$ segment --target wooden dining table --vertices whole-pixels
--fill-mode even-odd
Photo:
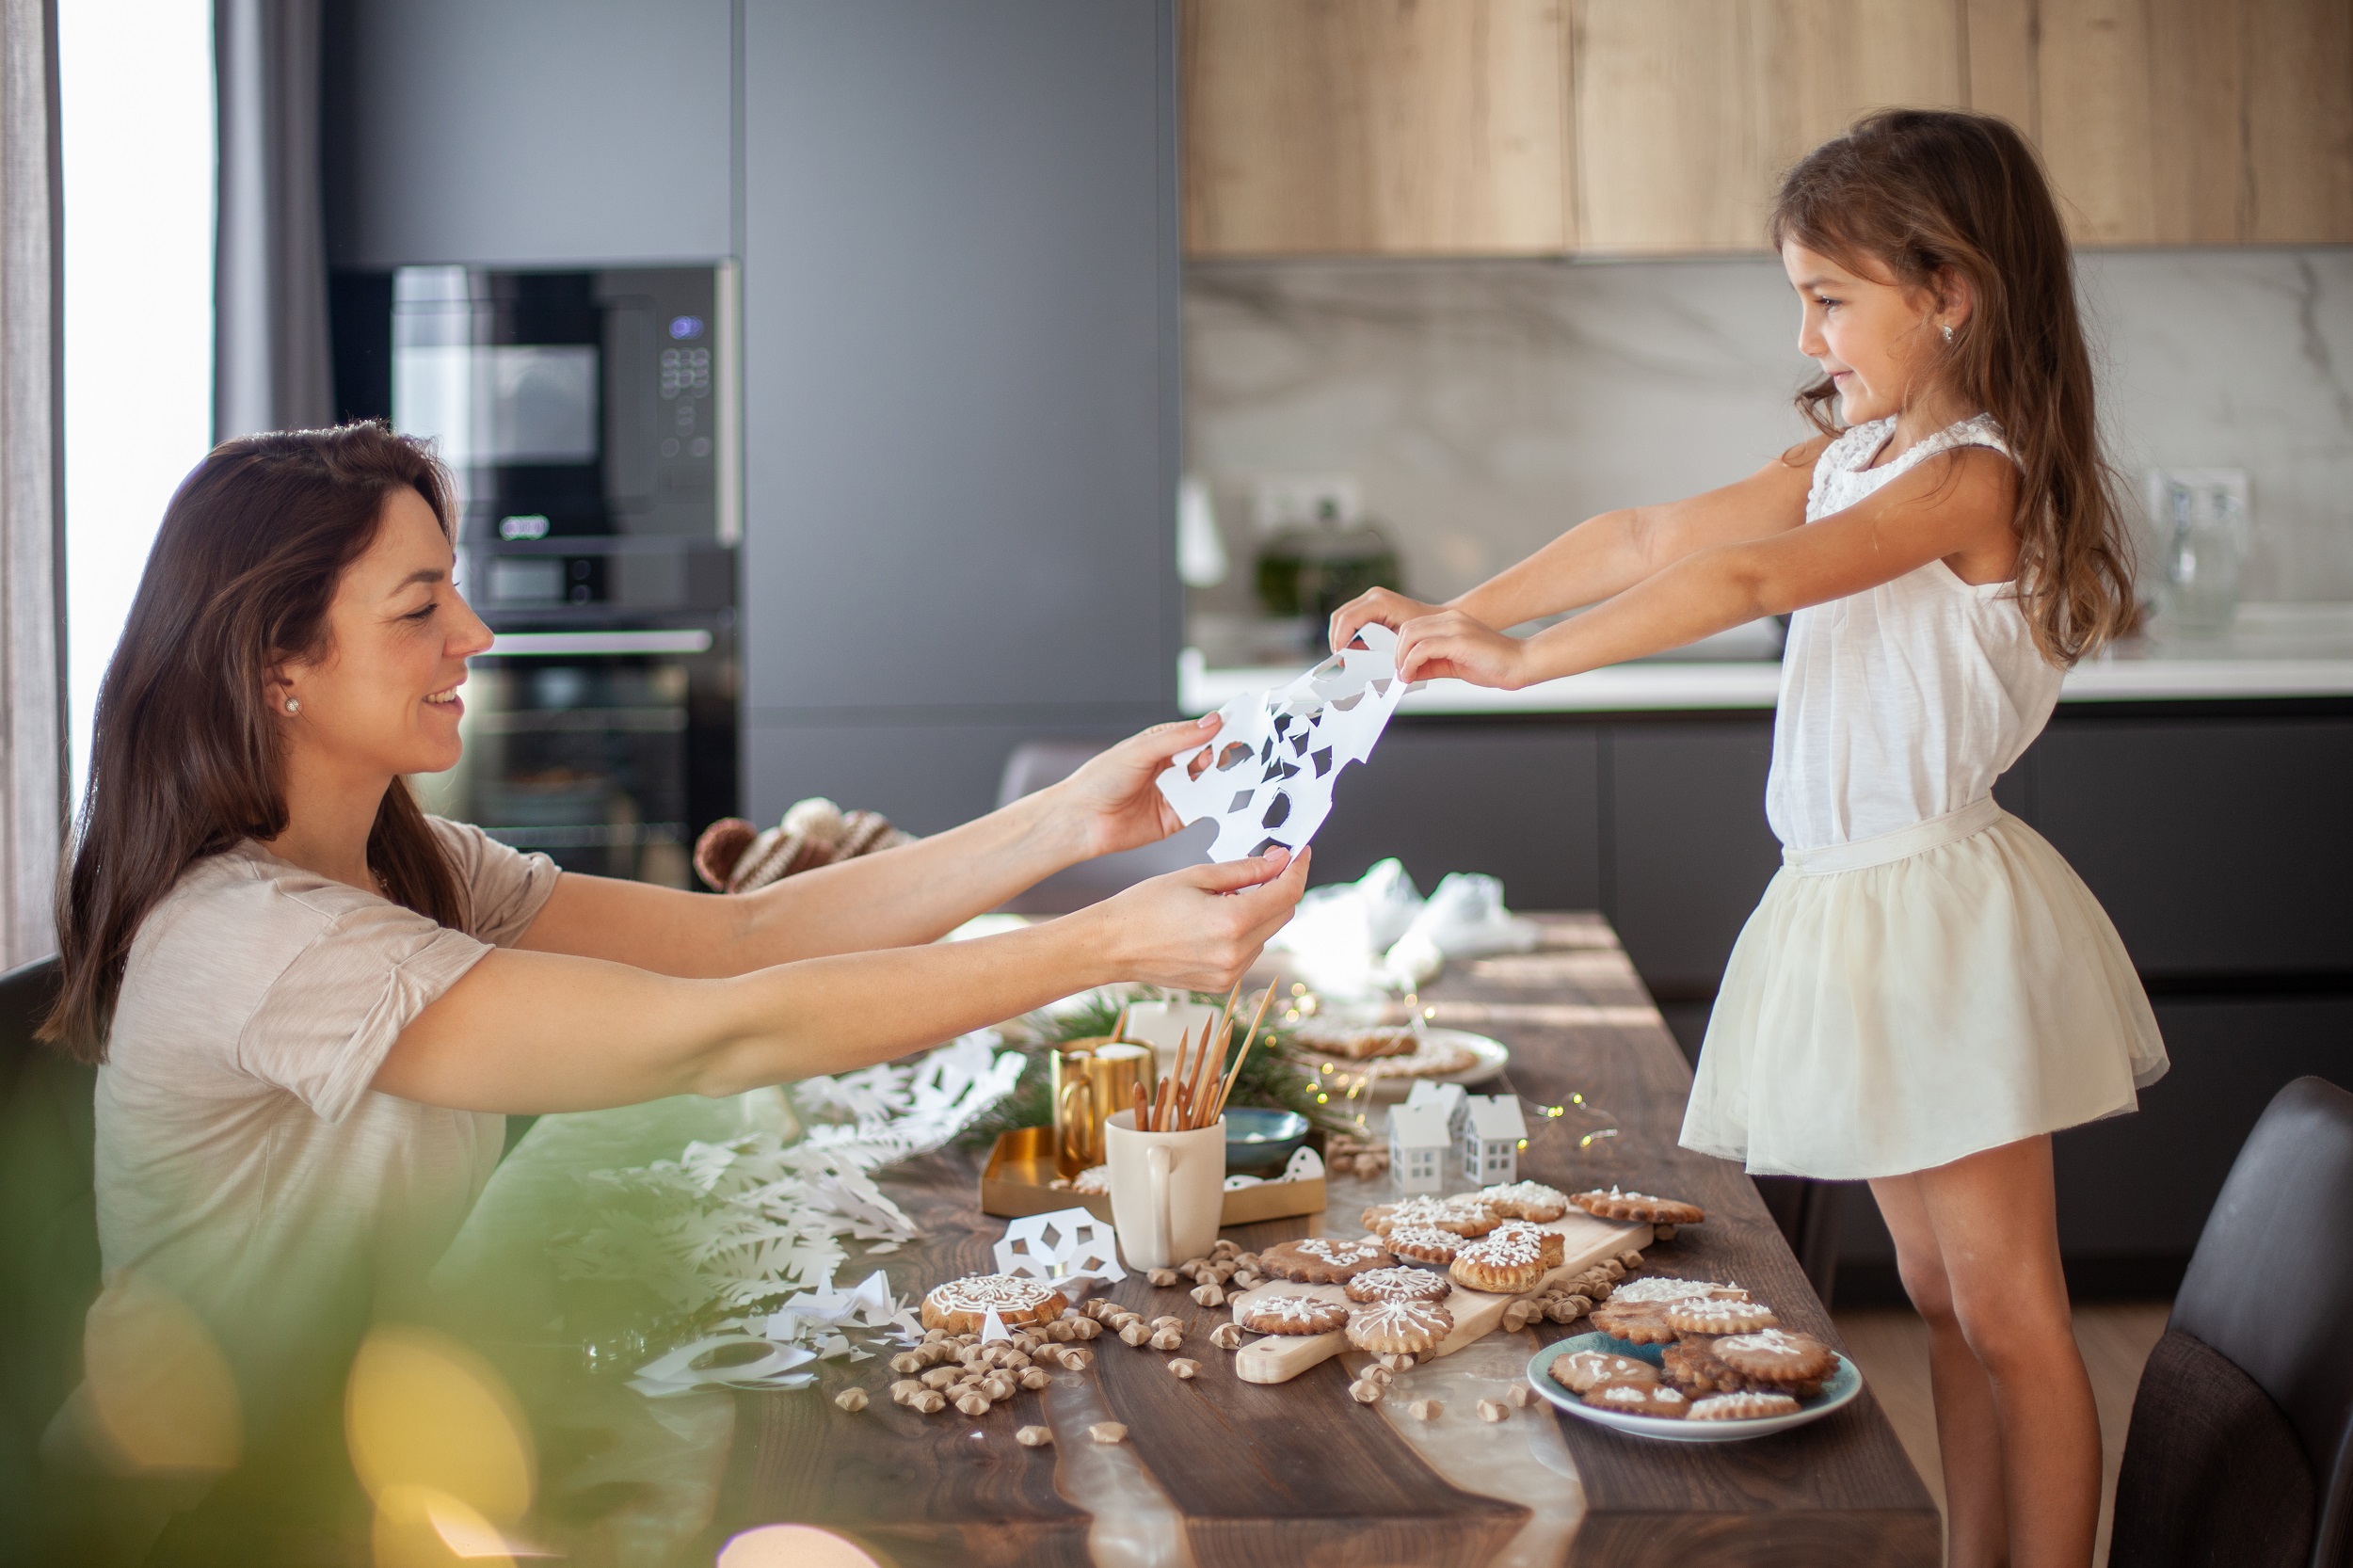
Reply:
[[[1480,1419],[1473,1396],[1507,1390],[1540,1345],[1583,1329],[1541,1322],[1406,1372],[1377,1407],[1349,1398],[1350,1369],[1336,1359],[1274,1386],[1241,1383],[1208,1332],[1229,1315],[1132,1273],[1107,1293],[1147,1316],[1179,1315],[1199,1377],[1179,1381],[1163,1354],[1098,1337],[1092,1365],[977,1416],[922,1415],[890,1401],[881,1363],[827,1364],[824,1393],[743,1393],[710,1539],[779,1521],[814,1525],[852,1539],[883,1563],[1297,1568],[1301,1564],[1804,1564],[1934,1565],[1941,1558],[1939,1514],[1870,1390],[1812,1425],[1753,1440],[1702,1445],[1628,1437],[1536,1403],[1495,1423]],[[1454,964],[1420,995],[1435,1024],[1490,1034],[1510,1048],[1504,1076],[1480,1092],[1516,1094],[1534,1110],[1520,1176],[1572,1190],[1613,1183],[1701,1204],[1707,1219],[1649,1247],[1647,1265],[1678,1275],[1738,1282],[1796,1328],[1837,1343],[1831,1319],[1742,1170],[1677,1145],[1690,1070],[1613,934],[1598,915],[1542,915],[1536,951]],[[892,1168],[883,1182],[924,1237],[881,1262],[903,1293],[993,1267],[991,1246],[1005,1228],[978,1206],[981,1153],[940,1152]],[[1327,1212],[1228,1230],[1245,1250],[1309,1234],[1361,1235],[1360,1207],[1391,1195],[1387,1181],[1334,1175]],[[1416,1421],[1403,1408],[1415,1379],[1445,1407],[1436,1421]],[[843,1413],[832,1395],[856,1383],[873,1396],[864,1412]],[[1098,1420],[1125,1425],[1127,1440],[1105,1447],[1086,1435]],[[1014,1436],[1027,1423],[1050,1427],[1052,1445],[1024,1448]]]

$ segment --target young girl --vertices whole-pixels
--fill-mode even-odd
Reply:
[[[1990,790],[2046,723],[2067,665],[2132,624],[2134,602],[2122,528],[2096,444],[2092,385],[2060,223],[2032,152],[2002,120],[1954,112],[1886,111],[1804,158],[1780,189],[1770,229],[1803,309],[1799,346],[1824,373],[1799,401],[1822,434],[1741,483],[1685,501],[1597,516],[1443,609],[1376,591],[1334,616],[1336,648],[1371,620],[1399,628],[1401,673],[1510,689],[1658,651],[1764,616],[1791,613],[1766,808],[1786,861],[1735,947],[1705,1039],[1681,1141],[1761,1172],[1869,1181],[1897,1244],[1906,1290],[1929,1325],[1953,1564],[2087,1564],[2092,1553],[2100,1484],[2099,1431],[2057,1259],[2050,1133],[2127,1110],[2168,1064],[2153,1016],[2115,931],[2087,888],[2041,838],[1996,806]],[[1597,608],[1520,641],[1495,629],[1596,602]]]

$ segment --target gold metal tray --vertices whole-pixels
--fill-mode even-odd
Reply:
[[[1106,1224],[1113,1222],[1109,1195],[1085,1195],[1048,1185],[1059,1176],[1052,1151],[1053,1131],[1048,1126],[1010,1129],[1000,1134],[987,1160],[981,1181],[981,1208],[987,1214],[1010,1219],[1081,1206]],[[1220,1225],[1234,1226],[1279,1218],[1322,1212],[1326,1204],[1326,1183],[1321,1176],[1297,1181],[1269,1180],[1225,1193]],[[1310,1132],[1305,1143],[1322,1158],[1325,1139],[1321,1129]]]

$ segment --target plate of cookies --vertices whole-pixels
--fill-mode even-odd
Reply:
[[[1432,1027],[1417,1030],[1407,1026],[1356,1027],[1320,1022],[1292,1030],[1289,1039],[1289,1053],[1312,1070],[1362,1076],[1375,1098],[1404,1098],[1416,1080],[1475,1085],[1492,1079],[1509,1064],[1510,1051],[1500,1041],[1466,1031]]]
[[[1529,1380],[1538,1392],[1573,1416],[1636,1435],[1680,1442],[1726,1442],[1762,1436],[1813,1421],[1851,1400],[1863,1387],[1860,1373],[1849,1359],[1813,1336],[1784,1328],[1769,1308],[1735,1285],[1653,1277],[1625,1283],[1591,1314],[1596,1330],[1546,1346],[1529,1362]]]

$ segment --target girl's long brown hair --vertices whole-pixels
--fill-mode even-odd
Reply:
[[[1935,292],[1961,279],[1971,289],[1973,310],[1944,349],[1937,374],[1955,394],[1988,412],[2000,424],[2021,471],[2014,522],[2020,544],[2017,589],[2036,642],[2045,658],[2064,667],[2137,622],[2130,544],[2096,430],[2092,370],[2079,318],[2069,247],[2043,172],[2021,134],[1999,118],[1961,112],[1898,109],[1874,113],[1810,153],[1786,174],[1771,212],[1770,235],[1777,248],[1791,239],[1865,276],[1882,270],[1906,288]],[[1828,411],[1837,389],[1825,377],[1799,393],[1799,408],[1825,434],[1838,429]]]
[[[62,992],[39,1032],[86,1062],[103,1062],[128,955],[141,923],[192,863],[249,839],[272,840],[286,828],[281,729],[265,704],[264,682],[274,662],[325,653],[328,612],[343,574],[374,542],[387,500],[402,486],[418,492],[452,534],[448,480],[428,450],[376,423],[258,435],[221,443],[184,480],[168,504],[96,704],[89,772],[71,861],[60,877],[57,920]],[[396,779],[380,803],[367,847],[368,861],[394,901],[446,925],[461,923],[457,880],[406,783]]]

